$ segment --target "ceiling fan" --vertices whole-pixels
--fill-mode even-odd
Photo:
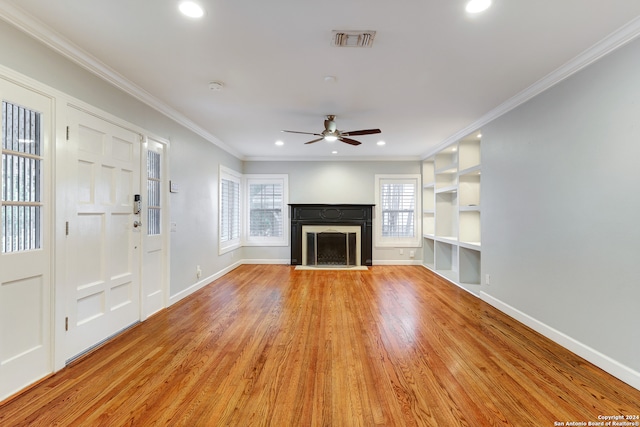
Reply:
[[[338,130],[335,121],[335,115],[327,115],[324,124],[325,129],[322,133],[300,132],[298,131],[282,130],[282,132],[305,134],[319,136],[320,138],[315,139],[305,143],[305,144],[309,144],[324,140],[331,142],[338,140],[348,144],[356,146],[361,144],[361,142],[346,137],[352,136],[365,135],[381,133],[381,129],[369,129],[345,132]]]

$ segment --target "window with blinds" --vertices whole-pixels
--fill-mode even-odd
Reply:
[[[381,183],[380,191],[381,195],[382,216],[381,220],[382,224],[382,237],[415,237],[415,209],[416,189],[414,184],[408,183]]]
[[[2,253],[6,253],[41,249],[42,207],[41,193],[42,145],[40,136],[41,126],[41,118],[40,113],[3,101],[2,108]]]
[[[147,232],[148,236],[161,234],[161,154],[153,151],[147,151]]]
[[[419,208],[421,204],[421,195],[419,191],[420,179],[420,174],[405,174],[401,175],[376,175],[376,246],[399,247],[419,247],[421,242],[421,224],[419,220]]]
[[[247,221],[244,240],[247,245],[277,246],[288,245],[288,235],[285,224],[288,199],[288,182],[287,175],[274,175],[245,175]]]
[[[249,195],[249,216],[250,220],[249,227],[249,236],[254,237],[278,237],[282,235],[282,201],[283,197],[281,184],[271,184],[249,183],[248,187]]]
[[[227,252],[240,246],[241,220],[241,201],[240,197],[241,175],[231,170],[221,166],[220,169],[219,202],[219,249],[220,253]]]

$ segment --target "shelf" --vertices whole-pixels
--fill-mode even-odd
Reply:
[[[457,151],[457,145],[455,144],[442,150],[435,155],[434,164],[435,172],[445,170],[448,168],[453,168],[457,169],[458,160]]]
[[[424,214],[423,215],[423,220],[422,229],[424,234],[434,234],[435,232],[435,215],[432,213],[426,213]]]
[[[461,247],[472,250],[479,251],[481,250],[481,242],[473,242],[459,241],[458,243],[460,247]]]
[[[455,284],[457,284],[458,280],[458,273],[455,271],[451,270],[447,270],[435,269],[434,272],[439,275]]]
[[[480,165],[477,165],[463,170],[460,170],[458,173],[459,176],[472,175],[480,175],[481,173],[481,167]]]
[[[480,138],[478,140],[477,135],[472,135],[460,141],[458,146],[459,154],[458,156],[459,160],[459,166],[460,170],[465,170],[481,164]]]
[[[435,171],[436,176],[437,175],[442,174],[447,175],[452,174],[456,174],[458,170],[456,165],[455,164],[451,164]]]
[[[462,284],[481,285],[481,256],[479,251],[471,250],[464,248],[460,248],[459,257],[459,279]]]
[[[441,236],[437,235],[433,238],[437,241],[454,245],[456,245],[459,243],[458,239],[454,236]]]
[[[443,192],[441,193],[437,193],[435,199],[435,236],[458,236],[458,217],[457,192]]]
[[[458,182],[456,174],[437,174],[436,176],[435,191],[438,192],[445,188],[447,189],[452,188],[456,190]]]
[[[435,242],[429,239],[425,239],[423,243],[423,261],[425,265],[430,266],[429,268],[435,269]]]
[[[479,211],[463,211],[459,213],[459,228],[458,232],[459,240],[463,242],[481,242],[481,215]]]
[[[438,275],[469,292],[479,295],[481,287],[481,205],[480,194],[481,172],[479,132],[475,132],[432,155],[422,163],[423,181],[422,195],[423,199],[422,213],[423,229],[423,265]]]
[[[439,188],[435,190],[436,195],[437,194],[444,193],[448,193],[457,192],[458,190],[457,186],[455,185],[449,185],[451,186],[443,187]]]

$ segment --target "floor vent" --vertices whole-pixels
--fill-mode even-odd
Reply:
[[[334,30],[332,33],[332,45],[339,47],[372,47],[373,42],[377,31],[340,31]]]

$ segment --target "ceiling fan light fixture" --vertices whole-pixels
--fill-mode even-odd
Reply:
[[[338,137],[339,136],[333,135],[325,135],[324,138],[325,141],[329,142],[333,142],[337,141]]]

